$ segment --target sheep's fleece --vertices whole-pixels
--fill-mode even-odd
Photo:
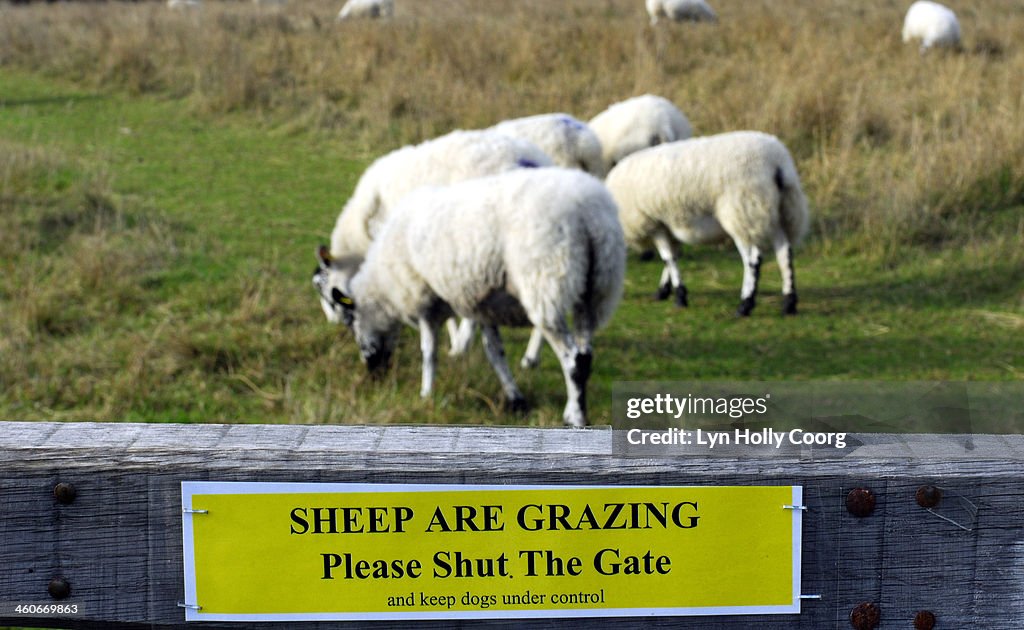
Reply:
[[[444,136],[415,145],[398,149],[378,159],[367,168],[338,218],[331,237],[331,254],[335,257],[365,253],[379,230],[387,221],[391,209],[412,190],[427,185],[444,185],[527,166],[551,166],[551,158],[530,142],[490,130],[468,131],[458,130]]]
[[[497,325],[538,326],[561,361],[569,395],[564,420],[575,427],[586,424],[585,388],[590,369],[592,334],[610,318],[621,297],[625,263],[625,246],[614,201],[600,180],[579,171],[559,168],[523,169],[450,186],[420,189],[403,200],[368,252],[365,262],[350,283],[356,338],[369,366],[377,353],[389,356],[399,322],[420,327],[424,362],[423,396],[429,394],[433,376],[434,330],[452,313],[478,321],[484,328],[485,348],[511,402],[523,399],[511,376],[497,334]]]

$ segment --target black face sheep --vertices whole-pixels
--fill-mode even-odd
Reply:
[[[559,356],[569,397],[562,417],[569,426],[586,426],[586,386],[592,365],[592,336],[611,316],[621,296],[625,262],[625,246],[615,203],[602,182],[582,172],[558,168],[519,170],[442,187],[420,189],[403,199],[363,260],[332,260],[325,248],[321,248],[321,295],[338,314],[337,319],[351,322],[363,359],[371,371],[386,367],[402,322],[419,329],[423,363],[421,396],[428,396],[433,388],[437,328],[454,314],[477,321],[483,329],[485,352],[502,385],[506,400],[514,409],[525,403],[507,365],[498,326],[536,326]],[[347,284],[348,266],[360,268]]]
[[[791,249],[806,232],[808,221],[807,204],[794,163],[786,147],[774,136],[757,132],[741,131],[665,144],[632,154],[611,171],[606,182],[621,210],[620,219],[628,243],[637,248],[653,243],[665,264],[656,296],[664,300],[674,291],[677,305],[687,305],[687,294],[676,265],[676,249],[679,243],[701,244],[729,237],[734,241],[744,263],[744,276],[738,315],[747,317],[754,307],[763,250],[774,250],[782,274],[784,314],[796,314],[797,301]]]

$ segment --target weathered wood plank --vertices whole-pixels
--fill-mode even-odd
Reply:
[[[633,456],[616,448],[614,432],[470,427],[383,427],[49,423],[0,423],[0,590],[5,601],[47,602],[46,584],[53,575],[65,575],[88,616],[75,622],[0,617],[0,624],[93,628],[168,628],[184,626],[182,610],[175,604],[183,598],[180,483],[184,480],[346,482],[494,483],[661,485],[804,485],[804,593],[822,595],[822,600],[806,601],[801,616],[586,620],[587,626],[712,628],[847,628],[852,607],[868,600],[882,607],[882,628],[910,627],[917,610],[934,611],[941,627],[1007,629],[1020,627],[1024,612],[1024,436],[856,436],[861,445],[853,456],[839,457],[822,449],[794,448],[775,453],[738,449],[681,456],[670,452]],[[871,488],[878,498],[874,514],[860,519],[846,512],[846,495],[855,487]],[[916,504],[915,491],[925,483],[943,488],[943,500],[930,512]],[[71,505],[58,505],[51,492],[58,481],[73,482],[79,493]],[[550,622],[518,620],[472,624],[494,627],[547,627]],[[439,628],[458,627],[469,623],[435,622],[420,625]],[[301,628],[333,628],[348,624],[316,623]],[[235,628],[239,625],[189,624],[194,626]]]

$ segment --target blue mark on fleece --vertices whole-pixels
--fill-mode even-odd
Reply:
[[[519,158],[517,161],[517,165],[524,168],[539,168],[539,164],[529,159],[525,158]]]
[[[560,122],[565,125],[572,129],[576,130],[580,130],[584,128],[583,123],[569,116],[563,116],[559,118]]]

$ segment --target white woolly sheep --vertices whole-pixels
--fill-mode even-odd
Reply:
[[[376,235],[387,221],[391,210],[403,197],[416,188],[428,185],[443,185],[523,167],[549,166],[553,164],[550,158],[532,143],[490,130],[470,131],[458,130],[438,138],[398,149],[378,159],[363,173],[352,195],[339,215],[331,236],[330,254],[336,258],[365,255]],[[463,353],[470,346],[474,333],[472,322],[465,322],[457,331],[453,321],[449,326],[453,354]],[[321,306],[329,319],[335,315],[329,302],[321,299]]]
[[[605,166],[608,171],[625,157],[637,151],[660,144],[690,138],[693,134],[692,127],[684,114],[671,102],[663,97],[648,94],[628,99],[612,105],[592,119],[589,124],[601,143]]]
[[[717,15],[704,0],[646,0],[646,6],[652,25],[656,24],[659,17],[666,17],[675,21],[708,21],[713,22],[717,21]]]
[[[523,169],[442,187],[423,188],[405,197],[363,260],[334,261],[323,246],[320,251],[321,294],[332,303],[338,321],[351,322],[362,357],[371,373],[386,366],[402,321],[419,329],[423,363],[421,396],[427,397],[432,390],[436,358],[436,334],[441,323],[455,314],[482,324],[485,352],[502,385],[507,402],[515,410],[526,406],[508,367],[497,326],[537,326],[560,359],[568,394],[563,420],[570,426],[586,426],[586,386],[592,366],[592,334],[610,318],[621,296],[625,262],[625,246],[616,206],[604,184],[586,173],[562,168]],[[347,266],[360,268],[346,286]],[[566,317],[572,314],[572,330]]]
[[[177,10],[181,10],[198,9],[202,7],[202,3],[201,0],[168,0],[166,7]]]
[[[524,167],[551,166],[552,160],[532,143],[488,130],[472,131],[457,130],[441,137],[398,149],[374,161],[361,176],[352,195],[339,215],[331,236],[331,255],[337,258],[353,255],[365,255],[376,235],[387,221],[392,208],[411,191],[422,186],[450,184],[464,180]]]
[[[602,179],[606,175],[600,140],[588,125],[565,113],[552,113],[533,116],[505,121],[494,126],[493,130],[530,141],[550,156],[556,165],[568,168],[577,168]]]
[[[370,18],[393,17],[394,13],[394,0],[348,0],[339,13],[337,17],[338,21],[354,18]]]
[[[630,155],[608,174],[607,184],[620,207],[620,218],[628,244],[637,248],[652,241],[665,265],[659,284],[657,297],[664,300],[674,290],[676,305],[687,306],[686,289],[680,278],[676,262],[678,243],[702,244],[730,236],[735,243],[744,262],[744,276],[738,315],[747,317],[754,308],[762,254],[769,247],[774,249],[782,276],[783,314],[795,314],[797,302],[793,265],[792,248],[806,232],[808,221],[807,204],[793,160],[785,146],[774,136],[757,132],[741,131],[665,144]]]
[[[948,8],[938,3],[926,0],[919,0],[911,5],[905,17],[902,33],[902,38],[904,43],[908,42],[913,39],[921,39],[920,49],[922,53],[933,47],[959,48],[961,35],[959,23],[954,12]]]

